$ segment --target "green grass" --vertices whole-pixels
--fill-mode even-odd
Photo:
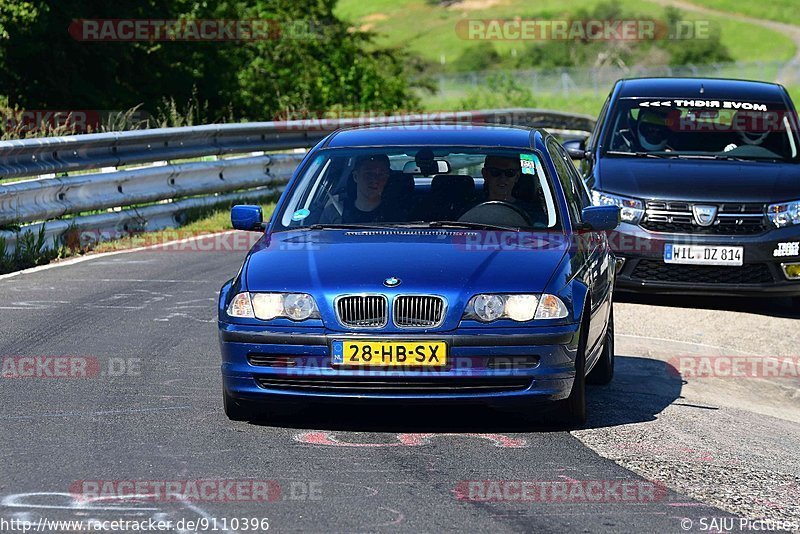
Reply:
[[[130,237],[100,243],[93,248],[91,252],[106,252],[152,245],[162,244],[166,242],[217,232],[233,229],[230,219],[230,208],[226,207],[222,209],[216,209],[205,215],[177,229],[168,229],[140,234]],[[265,221],[269,219],[275,207],[275,202],[261,203]]]
[[[563,0],[538,0],[534,3],[523,0],[503,0],[490,8],[466,11],[462,9],[441,7],[429,4],[424,0],[408,0],[365,2],[361,0],[339,0],[336,14],[378,33],[378,43],[385,45],[404,45],[431,61],[438,62],[443,55],[448,63],[457,58],[465,48],[476,42],[460,38],[456,32],[456,24],[461,19],[508,19],[516,17],[542,19],[562,19],[582,8],[591,9],[604,0],[571,0],[567,9]],[[709,17],[684,11],[683,18],[689,20],[707,20],[720,29],[722,41],[736,61],[786,61],[794,55],[795,47],[791,39],[782,34],[756,25],[734,21],[724,17]],[[620,0],[624,12],[664,20],[664,8],[654,3],[643,3],[636,0]],[[510,54],[515,47],[519,53],[526,43],[511,41],[493,41],[500,54]],[[704,0],[736,3],[740,0]],[[776,3],[790,0],[768,0]]]
[[[597,96],[592,93],[574,93],[569,96],[548,93],[539,95],[533,94],[533,100],[523,107],[531,107],[577,113],[582,113],[597,116],[607,95],[603,94]],[[442,97],[438,96],[424,96],[421,101],[425,111],[449,111],[461,109],[461,101],[463,97],[457,96]]]
[[[756,18],[765,19],[792,24],[797,24],[798,22],[796,17],[800,8],[797,0],[760,0],[757,2],[752,2],[744,0],[692,0],[692,3],[717,10],[740,14]]]

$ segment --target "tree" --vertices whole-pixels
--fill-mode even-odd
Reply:
[[[397,50],[376,48],[369,33],[354,31],[333,15],[334,0],[269,0],[205,2],[194,0],[129,0],[121,3],[104,0],[0,0],[0,88],[10,105],[28,109],[88,110],[125,110],[142,103],[142,110],[154,113],[168,98],[178,102],[191,101],[196,94],[212,120],[228,117],[257,120],[270,119],[282,111],[304,108],[322,111],[333,106],[349,109],[398,109],[416,104],[405,72],[412,58]],[[306,27],[311,30],[307,36],[285,32],[262,41],[160,41],[88,42],[74,39],[67,30],[74,19],[205,19],[268,20],[279,28]]]

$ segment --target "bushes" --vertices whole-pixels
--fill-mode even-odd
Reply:
[[[514,78],[507,74],[499,74],[488,79],[486,85],[472,90],[467,95],[459,104],[460,109],[467,110],[472,110],[492,108],[517,107],[536,107],[533,93],[527,88],[518,83]]]
[[[47,246],[45,228],[43,224],[36,235],[30,230],[22,231],[16,229],[16,245],[13,252],[8,251],[8,244],[5,238],[0,237],[0,274],[11,272],[27,268],[46,264],[59,257],[63,254],[63,249],[55,241],[52,247]]]

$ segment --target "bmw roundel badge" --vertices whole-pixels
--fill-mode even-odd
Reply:
[[[399,285],[400,285],[401,281],[400,279],[393,276],[384,280],[384,285],[388,287],[395,287]]]

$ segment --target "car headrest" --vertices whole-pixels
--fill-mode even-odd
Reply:
[[[521,174],[512,191],[513,197],[520,201],[533,202],[536,198],[537,185],[532,174]]]
[[[473,194],[475,187],[474,180],[471,176],[463,175],[436,175],[431,182],[431,191],[432,195],[462,196],[467,197]]]
[[[762,134],[779,127],[776,122],[775,113],[764,112],[751,110],[737,110],[732,117],[731,126],[733,130],[745,132],[753,134]]]
[[[413,175],[401,173],[393,170],[384,190],[384,196],[390,195],[393,196],[406,196],[412,194],[415,188],[415,183]]]
[[[345,195],[347,198],[354,199],[356,198],[357,189],[357,185],[355,181],[353,175],[352,170],[347,176],[345,186]]]

